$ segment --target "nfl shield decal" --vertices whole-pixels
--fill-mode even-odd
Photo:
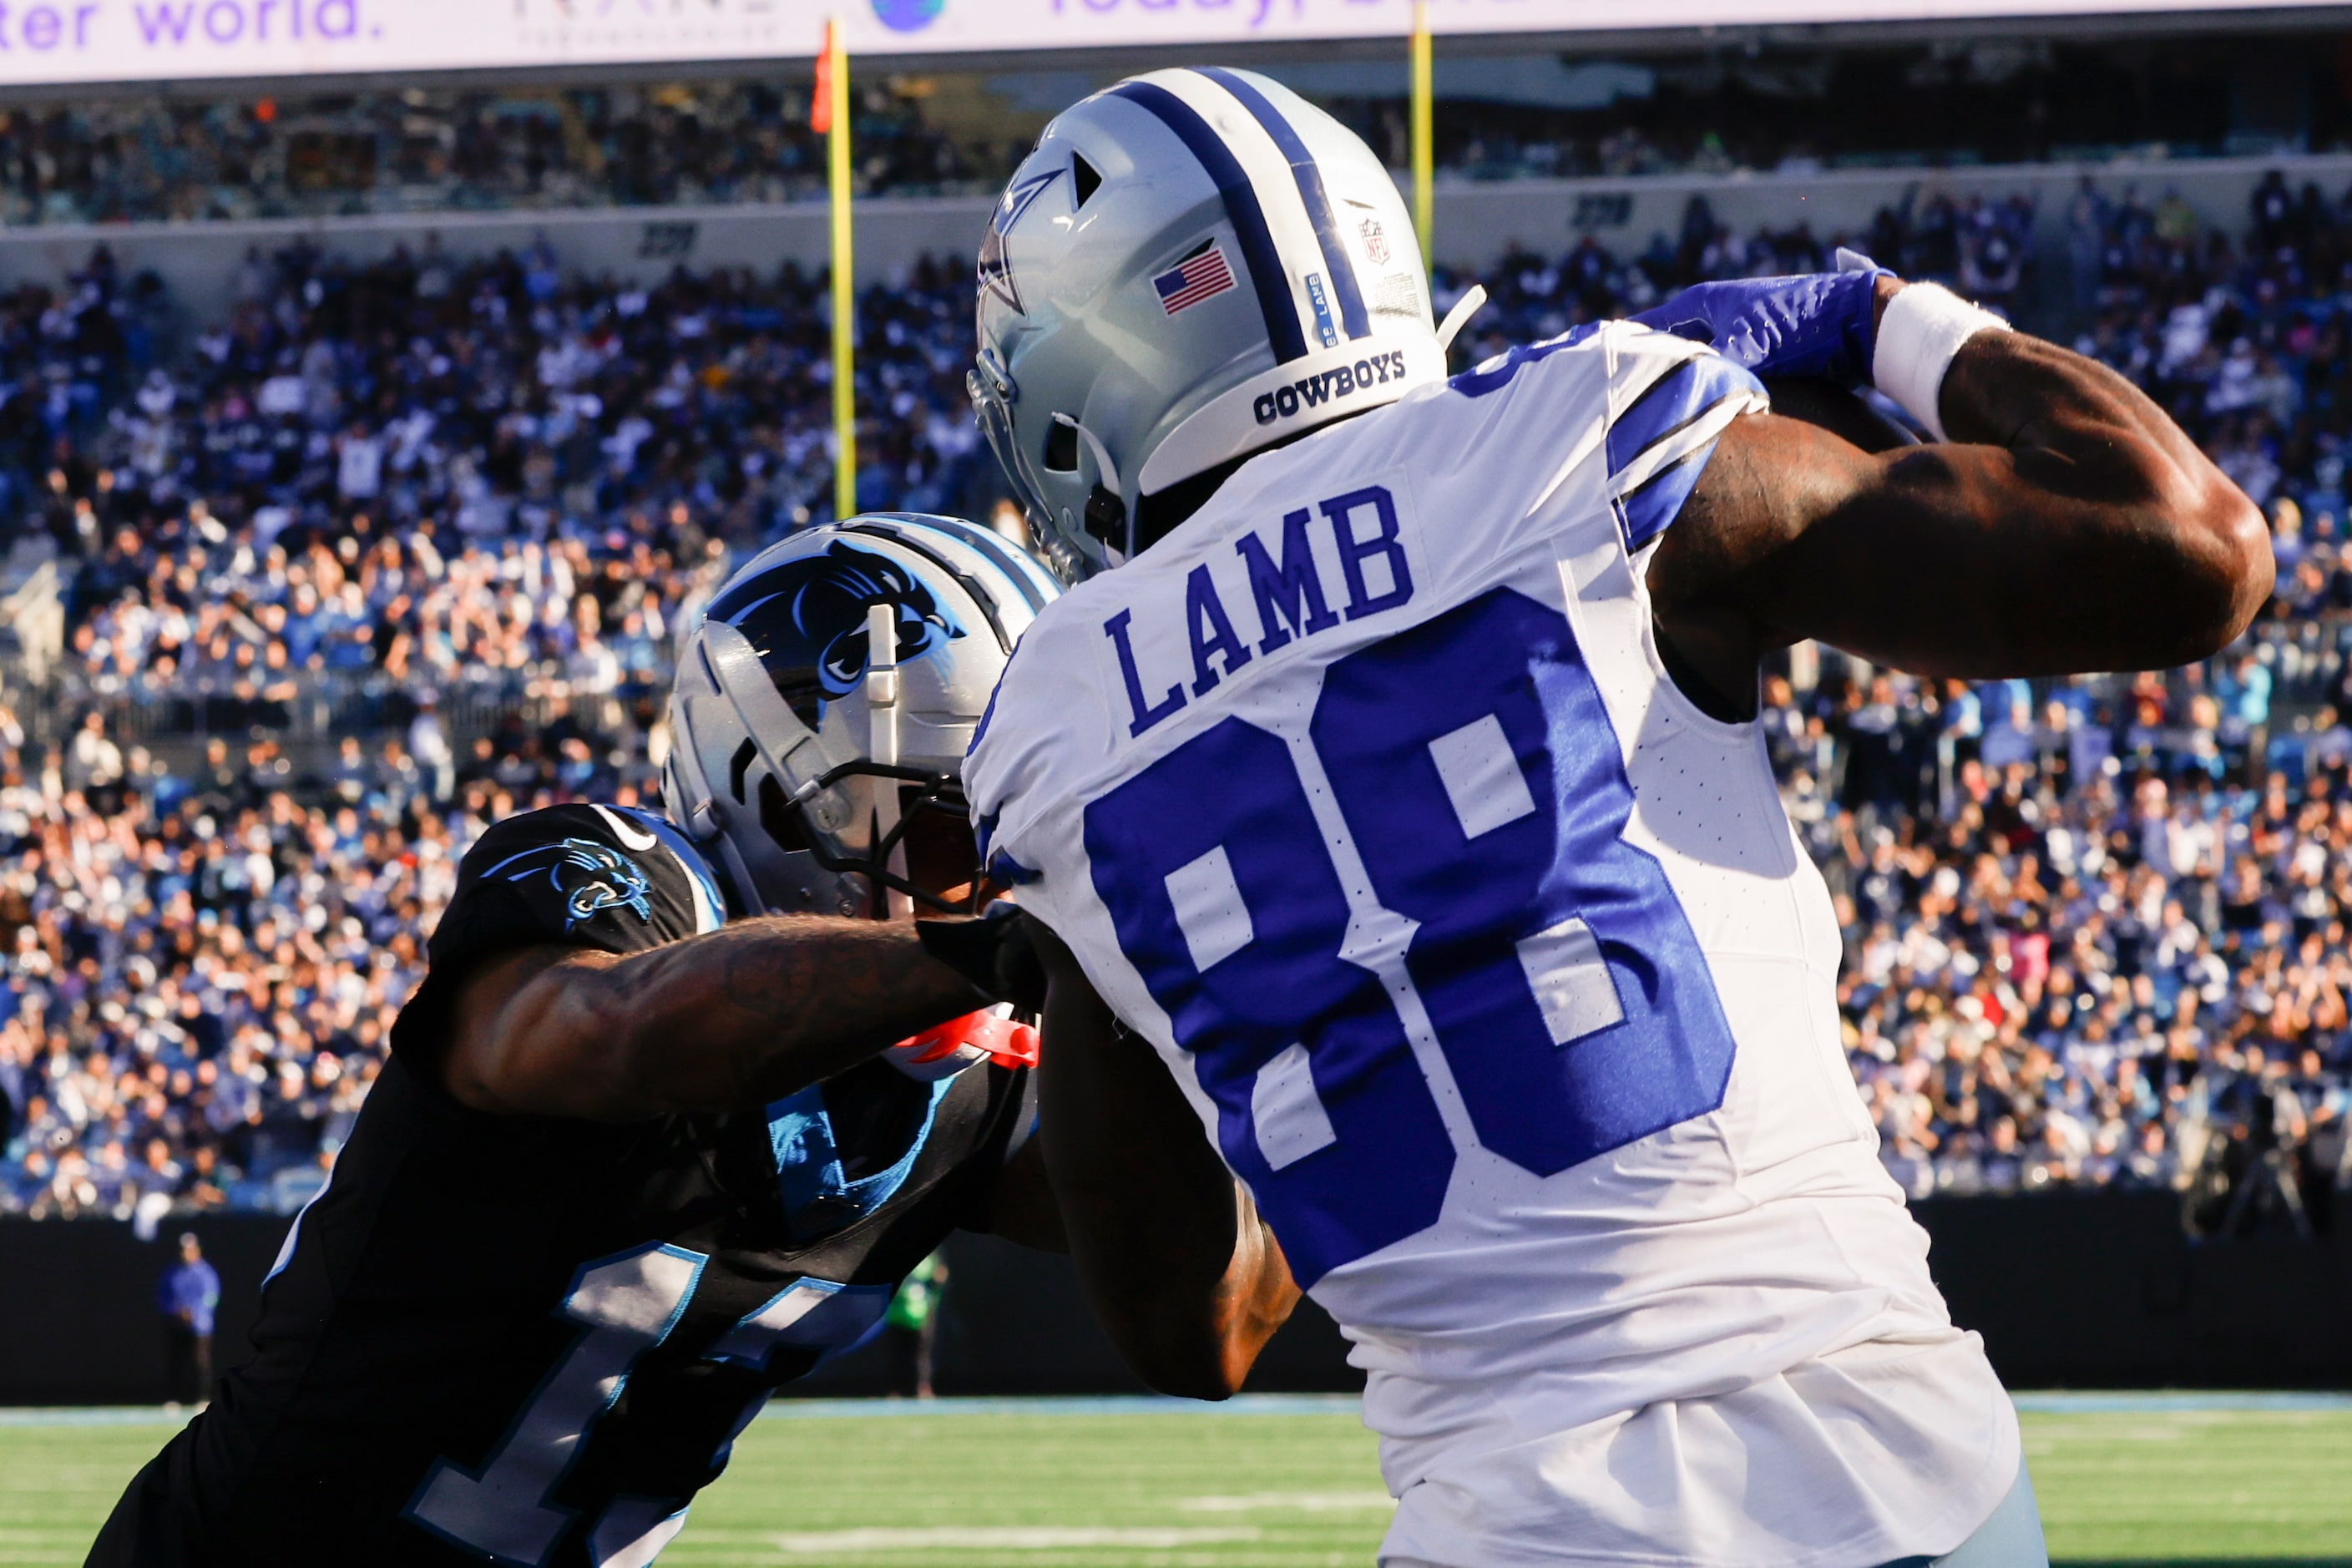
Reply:
[[[1377,217],[1367,217],[1361,223],[1360,231],[1368,258],[1375,265],[1383,265],[1390,259],[1391,250],[1382,225]]]

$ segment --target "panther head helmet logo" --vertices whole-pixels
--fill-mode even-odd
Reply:
[[[739,584],[712,604],[710,617],[737,626],[753,645],[782,693],[806,722],[815,722],[818,704],[845,697],[856,689],[868,665],[867,611],[875,604],[893,607],[898,629],[898,660],[901,665],[931,654],[964,634],[923,583],[890,556],[836,540],[822,554],[784,562]]]

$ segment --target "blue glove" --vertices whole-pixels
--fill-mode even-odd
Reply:
[[[1871,382],[1874,344],[1876,278],[1889,271],[1842,248],[1838,272],[1705,283],[1689,288],[1664,303],[1630,319],[1656,330],[1711,345],[1733,362],[1760,377],[1822,377],[1850,384]]]

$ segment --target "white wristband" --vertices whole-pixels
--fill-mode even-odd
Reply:
[[[1915,282],[1896,290],[1880,320],[1874,355],[1874,382],[1939,441],[1947,439],[1938,411],[1939,387],[1958,348],[1979,332],[1989,330],[2010,331],[2009,324],[1991,313],[1964,301],[1939,285]]]

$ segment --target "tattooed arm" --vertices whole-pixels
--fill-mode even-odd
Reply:
[[[557,946],[527,947],[482,966],[457,991],[440,1065],[443,1084],[459,1102],[480,1110],[618,1121],[678,1111],[721,1111],[763,1105],[855,1064],[898,1040],[987,1003],[959,973],[927,955],[908,923],[796,916],[759,918],[628,956]]]

